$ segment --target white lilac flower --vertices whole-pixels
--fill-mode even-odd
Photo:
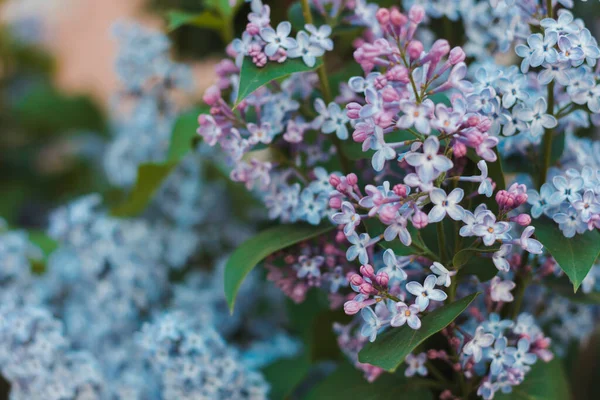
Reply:
[[[398,237],[402,243],[406,246],[410,246],[412,242],[411,236],[407,228],[407,219],[403,214],[398,213],[396,217],[392,223],[388,225],[384,232],[384,239],[387,241],[391,241]]]
[[[510,229],[510,223],[502,221],[497,222],[495,216],[491,213],[487,213],[483,218],[482,222],[478,224],[473,227],[473,231],[474,235],[481,237],[485,245],[489,246],[493,245],[496,240],[506,238],[506,234]]]
[[[600,213],[600,204],[592,190],[586,190],[583,195],[581,200],[577,200],[572,203],[573,207],[580,213],[581,220],[587,223],[591,219],[592,215]]]
[[[450,271],[439,262],[434,262],[430,268],[431,272],[437,275],[436,285],[448,287],[451,285],[451,277],[455,275],[457,271]]]
[[[513,367],[518,368],[522,368],[524,369],[535,363],[537,360],[537,356],[533,353],[529,353],[530,345],[530,341],[526,338],[521,338],[517,343],[517,348],[509,348],[506,350],[507,354],[511,355],[514,359]]]
[[[537,240],[531,238],[536,228],[532,226],[527,226],[524,230],[519,240],[519,243],[523,250],[527,251],[532,254],[542,254],[543,250],[543,245]]]
[[[543,134],[544,130],[556,127],[557,121],[553,115],[547,113],[547,104],[545,98],[541,97],[536,100],[533,109],[522,109],[519,113],[519,118],[530,123],[530,132],[535,137],[541,136]]]
[[[427,353],[421,353],[417,355],[410,354],[406,357],[405,362],[407,363],[407,367],[405,371],[405,377],[411,377],[417,374],[425,377],[428,373],[426,366],[425,368],[425,363],[427,360]]]
[[[513,355],[506,351],[507,349],[507,341],[506,337],[501,337],[496,339],[493,347],[487,348],[485,352],[484,351],[485,358],[491,360],[490,369],[491,374],[496,376],[502,372],[505,368],[514,365],[515,359]]]
[[[491,211],[487,210],[487,206],[483,203],[476,207],[473,214],[470,210],[465,210],[464,215],[462,221],[465,225],[460,228],[459,232],[460,236],[465,237],[469,237],[474,236],[473,229],[476,225],[483,223],[483,220],[486,214],[491,214]]]
[[[544,183],[540,189],[539,193],[532,189],[528,190],[527,193],[528,197],[527,202],[532,205],[531,212],[531,216],[534,218],[539,218],[543,213],[547,213],[551,205],[550,199],[555,190],[552,184],[548,183]]]
[[[376,126],[374,132],[373,141],[372,139],[371,149],[376,151],[372,157],[372,166],[374,170],[378,172],[382,170],[385,164],[385,161],[393,160],[396,156],[396,151],[390,145],[385,142],[383,135],[383,130],[380,126]]]
[[[339,139],[344,140],[348,138],[348,133],[347,124],[349,120],[347,116],[345,111],[336,103],[332,101],[327,107],[326,113],[322,114],[323,118],[323,122],[320,128],[323,133],[327,134],[336,132],[335,133]],[[317,110],[321,113],[322,110]]]
[[[582,221],[574,207],[565,203],[561,207],[559,212],[556,213],[553,217],[554,221],[559,224],[559,228],[562,232],[565,237],[569,238],[573,237],[577,233],[584,233],[587,229],[587,224]]]
[[[579,193],[583,187],[584,183],[582,177],[576,177],[569,179],[566,177],[558,175],[553,178],[552,182],[557,191],[550,196],[550,202],[554,205],[562,203],[564,201],[574,202],[580,200],[581,200],[581,194]]]
[[[507,319],[502,320],[499,314],[495,313],[490,313],[488,319],[484,321],[481,325],[486,333],[492,333],[496,339],[503,336],[506,329],[512,328],[514,325],[514,321]]]
[[[374,342],[377,336],[378,332],[382,325],[381,321],[373,310],[369,307],[364,307],[361,312],[361,316],[364,322],[360,332],[363,337],[367,337],[370,342]]]
[[[288,57],[293,58],[302,58],[303,62],[309,67],[314,67],[316,63],[316,58],[322,56],[326,50],[310,42],[310,39],[307,33],[303,31],[299,31],[297,35],[296,42],[296,47],[290,48],[287,53]]]
[[[446,293],[439,289],[434,289],[438,278],[434,275],[429,275],[422,286],[419,282],[413,281],[406,283],[406,290],[416,297],[415,303],[419,306],[419,311],[424,311],[428,307],[430,300],[439,301],[444,301],[447,297]]]
[[[386,272],[391,282],[392,281],[403,281],[407,279],[407,274],[402,268],[408,264],[410,259],[400,261],[392,249],[387,249],[383,254],[383,260],[385,267],[380,269],[379,271]]]
[[[334,45],[332,39],[329,38],[332,32],[331,26],[327,25],[323,25],[318,28],[311,24],[306,24],[305,28],[310,34],[310,42],[317,45],[325,50],[329,51],[333,50]]]
[[[502,281],[500,277],[496,276],[490,281],[490,296],[492,301],[497,302],[511,302],[515,299],[510,291],[516,287],[515,282],[508,280]]]
[[[403,113],[402,117],[400,117],[396,125],[399,129],[407,129],[413,126],[422,134],[429,135],[431,131],[431,127],[430,122],[434,107],[432,100],[426,99],[422,104],[416,104],[414,100],[406,100],[402,102],[400,107]]]
[[[352,261],[358,258],[361,264],[368,264],[368,255],[367,248],[369,245],[371,240],[370,236],[366,233],[359,234],[360,236],[354,233],[347,237],[348,241],[353,244],[347,249],[346,256],[349,261]]]
[[[355,210],[354,206],[350,202],[344,201],[341,206],[341,212],[333,214],[331,217],[332,222],[338,225],[344,225],[343,231],[346,236],[352,235],[355,231],[355,227],[359,225],[361,221],[361,217]]]
[[[541,85],[547,85],[554,80],[561,85],[566,86],[568,85],[570,80],[569,73],[571,67],[569,63],[565,62],[559,62],[552,64],[545,64],[543,70],[537,75],[538,81]]]
[[[510,264],[506,258],[507,255],[509,255],[512,249],[512,245],[508,244],[503,244],[497,252],[493,253],[492,261],[498,270],[506,272],[510,270]]]
[[[266,55],[270,57],[276,54],[280,48],[287,50],[298,47],[296,41],[292,38],[288,37],[291,32],[291,23],[288,21],[284,21],[278,24],[276,31],[272,27],[268,27],[261,29],[260,34],[263,40],[267,43],[264,50]]]
[[[502,79],[498,81],[498,86],[502,92],[502,106],[507,109],[513,106],[519,100],[524,101],[529,98],[529,94],[525,90],[526,86],[526,79],[525,75],[518,74],[516,78],[510,79]]]
[[[483,349],[491,346],[495,339],[494,335],[485,332],[482,326],[478,326],[472,339],[464,345],[463,349],[463,353],[469,356],[472,356],[474,361],[477,362],[481,361],[483,354]]]
[[[459,177],[459,181],[463,181],[470,182],[480,183],[478,189],[478,193],[486,196],[491,197],[493,193],[493,189],[492,180],[488,176],[488,169],[487,164],[485,160],[481,160],[476,164],[481,172],[481,176],[477,176],[467,177],[463,176]]]
[[[394,327],[400,327],[407,323],[409,327],[416,330],[421,327],[421,322],[418,316],[419,311],[419,307],[415,304],[408,306],[403,302],[397,302],[396,305],[396,313],[389,324]]]
[[[464,191],[460,188],[455,189],[447,195],[443,189],[435,188],[430,193],[430,199],[434,206],[430,211],[428,215],[429,219],[429,222],[433,223],[442,221],[446,214],[450,216],[453,220],[460,221],[464,216],[464,209],[458,204],[462,199],[464,195]]]
[[[297,278],[303,278],[307,276],[313,277],[317,278],[321,276],[321,272],[320,267],[325,263],[325,258],[321,256],[311,257],[305,256],[307,255],[303,255],[298,258],[297,273]]]

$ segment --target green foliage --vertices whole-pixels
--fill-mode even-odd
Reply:
[[[304,379],[310,370],[311,364],[309,360],[304,354],[298,357],[290,359],[281,359],[266,367],[262,371],[265,378],[270,384],[270,390],[269,394],[271,399],[287,399],[294,390]]]
[[[58,243],[43,232],[44,231],[37,230],[28,231],[28,237],[30,242],[39,248],[42,252],[42,259],[38,260],[31,260],[33,272],[39,274],[43,273],[45,270],[46,263],[51,253],[58,247]]]
[[[177,120],[174,126],[167,157],[167,161],[179,161],[192,149],[194,140],[199,137],[196,132],[198,127],[198,116],[209,111],[208,107],[197,107],[192,110],[181,115]]]
[[[272,62],[261,68],[256,66],[249,57],[245,57],[241,69],[238,95],[235,103],[235,107],[248,96],[256,90],[272,81],[286,77],[297,72],[306,72],[314,70],[322,65],[322,60],[318,57],[314,67],[309,67],[300,59],[288,59],[285,63],[281,64]]]
[[[547,363],[539,360],[533,365],[531,370],[525,377],[524,382],[520,385],[513,387],[512,393],[505,394],[501,393],[497,393],[494,398],[498,400],[563,400],[571,398],[569,386],[561,361],[556,358]]]
[[[169,32],[175,30],[184,25],[188,25],[220,31],[223,25],[223,20],[218,16],[209,11],[205,11],[198,13],[191,13],[183,11],[173,10],[167,13],[168,28]]]
[[[375,382],[370,383],[364,379],[361,372],[351,365],[347,363],[343,363],[330,375],[312,389],[306,398],[308,400],[331,400],[348,398],[349,399],[376,400],[426,400],[433,399],[431,392],[419,384],[417,377],[409,381],[403,376],[399,374],[381,376]]]
[[[560,230],[557,224],[545,217],[533,221],[533,224],[536,228],[535,233],[537,238],[545,247],[569,278],[573,285],[574,291],[578,291],[577,290],[600,254],[600,233],[597,231],[588,231],[583,234],[578,234],[571,238],[566,238]]]
[[[36,134],[63,134],[67,132],[76,130],[85,131],[103,132],[106,128],[102,111],[88,96],[69,96],[61,93],[55,88],[48,84],[41,84],[26,92],[24,96],[13,106],[16,117],[25,129]]]
[[[396,328],[391,328],[380,336],[374,342],[366,344],[359,354],[359,361],[381,367],[391,372],[395,371],[404,360],[414,349],[428,338],[446,327],[460,315],[480,293],[475,293],[454,302],[439,308],[421,317],[422,327],[416,331],[406,325]]]
[[[284,225],[276,226],[261,232],[248,240],[241,245],[232,253],[227,262],[225,269],[225,293],[228,304],[231,310],[233,310],[237,293],[244,279],[256,265],[266,257],[280,250],[293,245],[302,241],[307,240],[325,233],[335,228],[330,224],[326,223],[322,226],[314,226],[302,224],[292,225]]]
[[[111,212],[112,215],[118,217],[130,217],[135,216],[143,212],[164,180],[178,164],[177,162],[168,162],[166,163],[152,163],[142,164],[138,167],[137,180],[134,187],[131,191],[127,200],[122,204],[114,208]]]

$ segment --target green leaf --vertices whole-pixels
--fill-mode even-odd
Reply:
[[[600,254],[600,234],[596,231],[587,231],[583,234],[578,234],[571,238],[566,238],[560,230],[557,224],[548,218],[543,217],[532,222],[536,229],[535,234],[537,238],[545,247],[569,278],[573,284],[574,291],[577,291],[581,283],[588,273]]]
[[[368,342],[359,353],[359,361],[363,363],[368,363],[393,372],[416,347],[428,338],[441,330],[447,326],[463,312],[469,305],[480,293],[474,293],[455,302],[444,306],[429,313],[421,318],[422,325],[420,329],[414,330],[406,325],[398,328],[391,328],[372,343]]]
[[[192,143],[193,139],[198,138],[196,131],[198,127],[198,116],[203,113],[208,111],[208,107],[198,107],[180,116],[175,123],[172,134],[168,152],[167,161],[180,161],[192,148]]]
[[[236,0],[232,7],[230,0],[204,0],[204,5],[211,8],[215,10],[225,17],[229,18],[235,12],[242,2],[241,0]]]
[[[547,364],[540,359],[532,366],[531,370],[525,377],[524,382],[520,385],[513,387],[512,393],[505,394],[503,393],[496,393],[494,400],[565,400],[571,398],[569,386],[563,367],[559,359],[555,358]]]
[[[311,364],[306,355],[290,359],[285,359],[279,360],[262,369],[263,375],[270,385],[269,398],[276,399],[286,399],[303,380],[307,375],[310,370]]]
[[[42,253],[42,258],[40,259],[35,258],[30,260],[32,267],[33,272],[39,274],[43,273],[45,270],[46,263],[51,253],[58,248],[58,243],[44,232],[39,230],[32,230],[28,231],[28,235],[29,241],[40,249]]]
[[[337,367],[335,371],[322,381],[315,386],[306,396],[306,400],[329,400],[342,399],[381,400],[428,400],[433,399],[431,392],[425,388],[419,386],[416,379],[407,380],[404,376],[398,374],[380,376],[375,382],[371,383],[365,380],[361,372],[347,362]]]
[[[272,81],[285,77],[298,72],[306,72],[314,70],[322,65],[322,61],[319,57],[314,66],[309,68],[300,58],[287,60],[281,64],[274,62],[267,63],[267,65],[261,68],[257,67],[252,61],[250,57],[245,57],[241,69],[238,95],[235,103],[234,108],[244,99],[256,90]]]
[[[156,192],[173,169],[177,166],[178,162],[168,162],[159,164],[149,163],[140,165],[138,168],[137,180],[134,187],[131,191],[127,200],[122,204],[114,208],[111,213],[115,217],[129,217],[137,215],[144,211]]]
[[[465,264],[459,269],[457,276],[460,281],[471,276],[476,276],[480,282],[486,282],[490,280],[498,274],[498,270],[495,266],[491,258],[485,257],[473,257]]]
[[[223,27],[223,20],[209,11],[204,11],[200,13],[192,13],[174,10],[167,13],[168,29],[169,31],[173,31],[185,25],[192,25],[197,27],[215,30],[220,32]]]
[[[238,247],[228,259],[225,269],[225,293],[228,304],[231,310],[233,310],[237,293],[243,281],[249,272],[261,261],[270,254],[305,240],[318,236],[327,232],[335,228],[331,224],[327,223],[319,226],[314,226],[302,224],[286,225],[276,226],[261,232],[248,240]]]

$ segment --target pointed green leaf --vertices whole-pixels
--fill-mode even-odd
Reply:
[[[270,385],[269,398],[276,399],[286,399],[302,381],[306,377],[310,370],[311,365],[310,361],[306,355],[303,354],[298,357],[289,359],[282,359],[275,362],[262,369],[263,375]]]
[[[304,224],[284,225],[276,226],[261,232],[245,242],[235,250],[228,260],[225,269],[225,293],[228,304],[231,310],[233,310],[237,293],[243,281],[249,272],[261,261],[266,257],[275,252],[305,240],[318,236],[327,232],[335,228],[331,224],[326,223],[319,226],[313,226]]]
[[[406,325],[396,328],[391,328],[383,334],[372,343],[367,343],[359,353],[359,361],[363,363],[368,363],[393,372],[416,347],[428,338],[441,330],[447,326],[462,313],[480,293],[474,293],[455,302],[444,306],[433,311],[421,318],[422,324],[421,328],[417,330],[412,329]]]
[[[571,238],[566,238],[560,230],[557,224],[548,218],[543,217],[534,221],[533,224],[536,227],[535,234],[537,238],[545,247],[569,278],[573,284],[574,289],[576,292],[581,283],[588,273],[600,254],[600,234],[596,231],[587,231],[583,234],[578,234]]]
[[[143,164],[138,167],[138,171],[137,180],[126,201],[112,210],[112,215],[119,217],[129,217],[137,215],[144,211],[156,192],[173,169],[179,162],[169,162],[167,163],[155,164],[153,163]]]
[[[198,116],[201,114],[209,111],[208,107],[198,107],[181,115],[177,120],[174,126],[168,152],[167,161],[179,161],[192,149],[192,140],[199,137],[196,132],[198,127]]]
[[[301,72],[306,72],[314,70],[322,65],[322,61],[319,57],[314,66],[309,68],[300,58],[294,59],[287,59],[284,63],[270,62],[265,66],[261,68],[257,67],[252,61],[250,57],[245,57],[241,69],[238,95],[235,104],[234,108],[244,99],[256,90],[274,80],[282,78],[294,73]]]
[[[568,381],[560,359],[555,358],[547,364],[540,359],[533,365],[530,372],[526,375],[522,384],[512,388],[512,392],[507,394],[501,393],[496,393],[494,400],[561,400],[570,399],[571,397]]]
[[[433,399],[431,392],[425,388],[418,385],[417,379],[407,379],[403,376],[398,374],[394,375],[384,375],[379,377],[376,381],[371,383],[365,380],[361,372],[351,365],[347,363],[343,363],[331,374],[312,389],[305,398],[308,400],[324,400],[347,399],[376,400],[428,400]]]

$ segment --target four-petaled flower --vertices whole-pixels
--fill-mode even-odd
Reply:
[[[452,161],[443,155],[438,154],[440,144],[438,138],[435,136],[429,136],[424,142],[422,147],[423,151],[422,153],[416,152],[409,152],[404,158],[408,164],[416,168],[418,176],[425,182],[429,182],[436,178],[441,173],[450,170],[453,166]]]
[[[270,57],[274,55],[281,48],[288,50],[297,47],[296,40],[288,37],[291,32],[291,22],[285,21],[278,24],[276,31],[272,27],[268,27],[261,29],[260,34],[262,38],[267,44],[264,50],[265,54]]]
[[[438,278],[434,275],[428,275],[423,285],[415,281],[408,282],[406,285],[406,290],[410,293],[417,297],[415,301],[420,311],[424,311],[428,307],[430,300],[439,301],[443,301],[447,298],[447,294],[443,291],[439,289],[434,289]]]
[[[483,349],[491,346],[495,339],[494,335],[489,333],[485,333],[485,332],[482,326],[478,326],[472,339],[464,345],[463,349],[463,353],[469,356],[472,356],[474,361],[477,362],[481,361],[483,354]]]
[[[435,188],[430,192],[430,199],[434,206],[430,211],[428,215],[430,223],[441,222],[447,213],[452,219],[457,221],[462,220],[465,211],[458,203],[461,201],[464,195],[464,191],[460,188],[455,188],[450,194],[446,195],[446,193],[443,189]]]
[[[390,325],[394,327],[398,327],[402,326],[407,323],[409,327],[415,330],[421,328],[421,322],[418,316],[419,311],[419,307],[415,304],[408,306],[403,302],[397,302],[396,305],[396,312],[395,316],[391,319]]]

